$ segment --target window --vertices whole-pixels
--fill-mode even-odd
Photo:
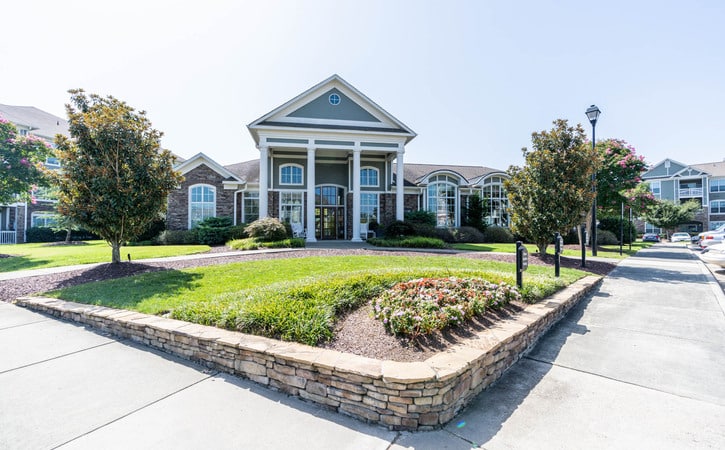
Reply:
[[[656,199],[661,199],[661,182],[659,181],[654,181],[650,182],[650,189],[652,193]]]
[[[49,228],[54,227],[57,223],[57,215],[53,213],[45,212],[35,212],[31,214],[31,227],[44,227]]]
[[[51,168],[59,168],[60,166],[60,162],[58,158],[54,157],[47,157],[45,163],[46,167]]]
[[[330,94],[329,99],[329,103],[334,106],[338,105],[340,103],[341,99],[341,98],[338,94],[332,93],[334,94]]]
[[[216,213],[216,190],[213,186],[205,185],[197,185],[190,187],[189,196],[189,228],[193,228],[205,219],[209,217],[215,217]]]
[[[379,217],[378,208],[378,194],[374,193],[361,193],[360,199],[361,201],[361,223],[377,222]]]
[[[485,202],[484,205],[486,209],[486,220],[489,225],[505,226],[509,226],[508,213],[508,200],[506,192],[503,186],[504,179],[500,177],[491,177],[482,188],[482,198]]]
[[[287,164],[280,167],[280,184],[287,185],[303,185],[303,170],[300,165],[292,164]]]
[[[438,227],[452,227],[456,225],[457,195],[457,184],[454,178],[443,175],[440,175],[429,178],[428,195],[428,210],[436,214],[436,222]]]
[[[360,185],[363,187],[375,187],[379,186],[378,180],[378,176],[379,172],[378,169],[370,167],[365,167],[361,169],[360,176]]]
[[[284,223],[303,223],[303,192],[281,192],[280,197],[280,221]]]
[[[713,214],[725,214],[725,201],[721,200],[717,200],[719,201],[712,201],[710,205],[710,213]]]
[[[20,129],[18,130],[20,135],[21,136],[27,136],[28,134],[28,130],[24,129]]]
[[[719,179],[715,180],[711,180],[710,183],[710,192],[725,192],[725,179]]]
[[[243,216],[242,221],[245,223],[251,223],[259,218],[259,192],[243,192]]]

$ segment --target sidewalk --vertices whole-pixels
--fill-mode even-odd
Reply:
[[[0,303],[0,448],[249,448],[382,449],[561,448],[725,448],[725,356],[725,297],[704,265],[686,249],[657,245],[621,262],[595,293],[586,299],[546,335],[533,350],[441,431],[402,434],[362,423],[227,375],[206,372],[203,368],[127,341],[121,341],[8,304]]]

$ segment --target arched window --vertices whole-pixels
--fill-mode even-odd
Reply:
[[[303,185],[303,169],[301,165],[295,164],[285,164],[280,167],[280,184],[285,185]]]
[[[189,229],[193,228],[205,219],[209,217],[215,217],[216,213],[216,187],[203,184],[194,185],[189,188]]]
[[[428,188],[428,211],[433,212],[436,216],[436,223],[438,227],[451,227],[456,226],[457,196],[457,180],[452,177],[444,175],[438,175],[430,178]]]
[[[494,176],[486,180],[482,187],[482,197],[485,201],[487,218],[486,218],[488,225],[509,226],[508,207],[508,198],[503,185],[504,177]]]
[[[360,173],[360,185],[363,187],[379,187],[379,169],[372,167],[362,167]]]

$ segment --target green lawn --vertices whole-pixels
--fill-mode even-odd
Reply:
[[[132,277],[84,284],[49,293],[55,297],[78,302],[134,310],[151,314],[168,313],[179,319],[309,343],[329,339],[336,315],[345,309],[359,305],[370,299],[369,295],[398,281],[424,277],[479,277],[494,282],[506,282],[515,286],[514,264],[447,256],[357,256],[306,257],[244,262],[180,270],[148,273]],[[560,278],[555,278],[551,267],[531,265],[525,273],[523,294],[528,301],[534,301],[547,296],[585,275],[581,270],[562,269]]]
[[[603,257],[619,259],[625,258],[634,254],[639,250],[645,248],[650,247],[653,243],[633,242],[631,252],[628,244],[623,246],[623,251],[621,257],[619,254],[619,245],[606,245],[598,247],[598,257]],[[515,253],[515,244],[511,243],[484,243],[480,244],[453,244],[452,248],[459,250],[490,252]],[[565,249],[562,255],[572,257],[581,257],[581,249],[573,250]],[[533,244],[524,244],[530,254],[538,252],[537,247]],[[553,255],[554,251],[554,247],[552,243],[547,249],[547,253]],[[592,255],[590,247],[586,247],[586,256],[591,257]]]
[[[92,263],[111,262],[111,247],[104,241],[87,241],[82,244],[64,245],[49,245],[45,243],[40,243],[9,245],[0,245],[0,254],[16,255],[10,258],[0,258],[0,272],[6,272],[29,269],[33,269]],[[177,246],[133,246],[121,248],[121,255],[124,260],[129,253],[133,260],[201,253],[208,251],[210,246],[202,245],[179,245]]]

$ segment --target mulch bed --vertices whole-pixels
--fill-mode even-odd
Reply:
[[[526,305],[512,304],[500,310],[491,311],[465,325],[427,336],[414,342],[388,334],[380,321],[372,320],[368,306],[359,309],[342,318],[337,325],[334,339],[324,347],[373,358],[400,361],[421,361],[468,337],[474,332],[521,310]],[[151,271],[173,270],[254,260],[359,254],[364,255],[412,255],[404,251],[384,251],[365,249],[329,249],[325,250],[302,250],[290,252],[255,254],[251,255],[240,252],[238,255],[177,261],[168,261],[155,263],[125,262],[118,264],[103,264],[90,268],[0,282],[0,301],[11,301],[19,297],[95,281],[125,277]],[[514,262],[515,254],[494,254],[482,252],[460,252],[450,256]],[[586,260],[586,270],[599,275],[607,275],[616,265],[607,262]],[[548,265],[553,267],[553,255],[546,255],[542,258],[535,254],[529,254],[529,264]],[[581,268],[580,259],[561,257],[561,267]],[[415,252],[416,256],[441,256],[437,253]],[[226,250],[222,247],[211,250],[217,252]]]

